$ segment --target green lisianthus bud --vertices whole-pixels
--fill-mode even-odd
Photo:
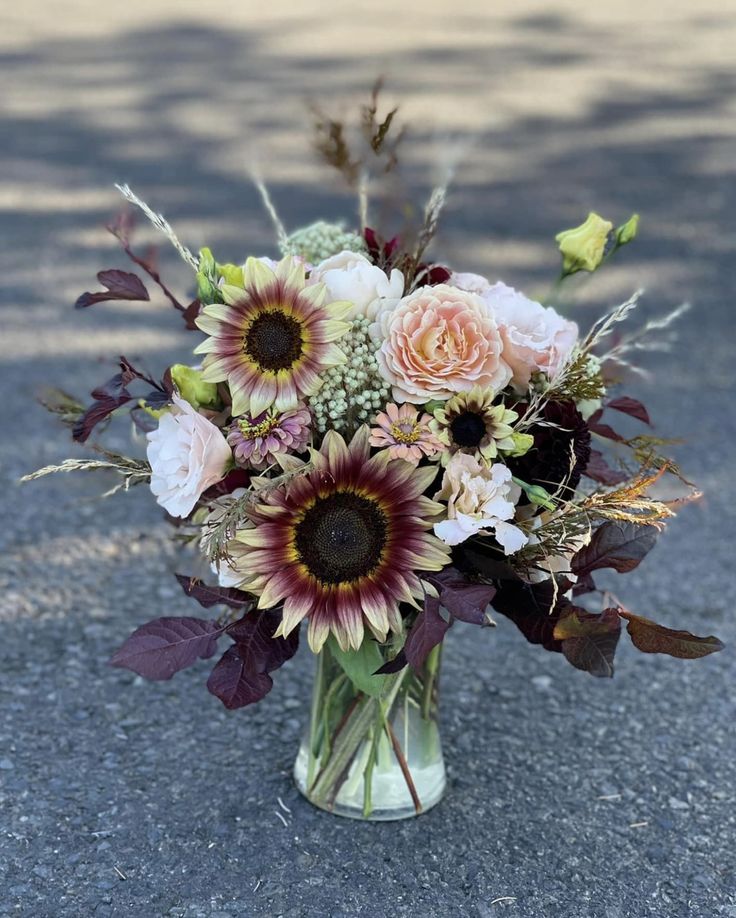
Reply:
[[[432,415],[439,409],[443,407],[447,401],[434,399],[429,401],[425,404],[424,408],[426,412]]]
[[[201,372],[185,365],[175,364],[170,369],[171,377],[181,396],[185,400],[196,410],[202,407],[211,407],[216,404],[218,398],[217,385],[213,383],[203,381]]]
[[[590,212],[585,222],[577,227],[563,231],[557,234],[555,238],[563,258],[563,275],[569,275],[582,270],[592,272],[596,270],[602,262],[609,234],[613,228],[613,224],[609,221],[605,220],[594,212]]]
[[[515,432],[510,435],[514,443],[512,450],[504,450],[505,455],[512,457],[521,457],[527,453],[534,443],[534,439],[532,435],[518,432]]]
[[[210,304],[222,301],[218,291],[217,282],[218,279],[216,262],[209,248],[202,248],[199,253],[200,257],[199,265],[199,269],[196,275],[197,283],[197,295],[199,300],[204,304]]]
[[[623,224],[616,229],[616,242],[619,247],[627,244],[635,239],[637,234],[640,216],[635,213]]]
[[[513,481],[522,489],[531,503],[549,510],[555,510],[556,507],[551,495],[546,489],[539,485],[531,485],[513,476]]]

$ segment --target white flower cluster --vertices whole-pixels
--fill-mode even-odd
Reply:
[[[381,376],[376,356],[376,347],[369,334],[370,320],[362,315],[353,320],[351,330],[337,342],[347,357],[347,363],[327,370],[323,375],[324,383],[318,392],[308,400],[314,419],[314,426],[320,434],[331,428],[350,436],[359,425],[369,421],[378,411],[383,409],[389,399],[390,386]]]
[[[365,252],[366,248],[364,240],[360,235],[347,231],[339,224],[333,224],[322,221],[318,221],[310,225],[299,229],[288,236],[285,242],[281,244],[282,255],[300,256],[312,264],[316,264],[331,256],[343,251]]]

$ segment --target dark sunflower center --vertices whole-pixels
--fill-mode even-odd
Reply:
[[[385,515],[375,502],[349,492],[337,492],[324,498],[320,498],[307,512],[301,522],[297,525],[295,542],[300,559],[312,575],[322,582],[333,584],[343,583],[356,580],[372,571],[380,561],[387,537],[387,528]]]
[[[453,442],[462,448],[478,447],[486,432],[486,425],[482,416],[473,412],[464,412],[453,419],[450,424]]]
[[[301,355],[303,344],[300,323],[292,317],[279,310],[263,312],[251,324],[244,339],[244,350],[263,369],[276,371],[290,368]]]

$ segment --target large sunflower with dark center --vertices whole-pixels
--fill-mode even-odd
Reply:
[[[244,288],[226,285],[221,288],[224,304],[206,305],[195,324],[210,337],[194,350],[203,355],[203,380],[213,382],[227,381],[231,392],[233,416],[257,416],[273,405],[278,412],[295,408],[299,399],[314,394],[320,386],[320,375],[324,370],[345,362],[345,355],[334,342],[348,330],[350,324],[340,321],[353,304],[340,302],[326,303],[326,288],[321,284],[306,286],[304,266],[288,256],[273,269],[251,257],[244,267]]]
[[[325,436],[321,450],[312,454],[313,469],[293,479],[287,486],[271,491],[250,515],[255,526],[239,531],[232,550],[233,568],[244,577],[241,587],[259,595],[259,608],[268,609],[283,603],[283,618],[277,635],[287,636],[305,617],[309,619],[308,637],[311,648],[318,653],[331,632],[343,650],[360,648],[366,624],[377,640],[385,641],[390,630],[401,632],[400,602],[416,604],[426,594],[417,572],[440,570],[450,562],[449,549],[432,534],[431,527],[442,507],[422,494],[436,477],[434,467],[417,468],[402,459],[389,459],[387,450],[370,457],[368,427],[359,428],[349,445],[333,430]]]
[[[534,424],[528,431],[534,438],[534,444],[525,455],[519,458],[508,458],[507,463],[515,476],[527,483],[539,485],[551,492],[563,485],[563,497],[569,496],[578,485],[590,458],[591,448],[591,434],[583,418],[572,401],[546,403],[541,420],[545,423]]]

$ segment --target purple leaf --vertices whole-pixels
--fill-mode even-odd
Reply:
[[[226,708],[233,710],[259,701],[268,694],[273,685],[273,680],[267,672],[253,670],[247,655],[237,643],[225,652],[212,671],[207,682],[207,687],[210,692],[222,701]]]
[[[484,626],[489,624],[486,611],[496,592],[496,588],[492,585],[475,582],[465,579],[459,571],[450,566],[437,574],[425,575],[425,579],[432,583],[438,589],[440,603],[453,617],[468,623]]]
[[[195,306],[196,300],[187,307],[183,306],[163,281],[158,273],[156,248],[150,247],[143,257],[137,255],[132,249],[130,243],[130,236],[135,222],[127,210],[118,215],[113,223],[107,226],[108,231],[118,239],[125,253],[131,261],[147,273],[152,280],[156,283],[174,308],[181,313],[187,328],[191,330],[198,330],[193,320],[198,313],[199,306]]]
[[[281,620],[280,614],[253,611],[227,627],[228,634],[235,640],[235,644],[227,650],[212,672],[207,684],[208,690],[222,701],[227,708],[234,709],[259,701],[269,692],[273,684],[269,674],[293,656],[298,648],[299,632],[297,628],[286,638],[273,636]]]
[[[145,287],[141,281],[135,274],[115,269],[100,271],[97,275],[99,282],[106,288],[106,292],[91,293],[87,291],[79,297],[75,304],[75,308],[80,309],[102,302],[123,300],[134,301],[148,301],[150,297]]]
[[[114,411],[136,398],[127,388],[129,384],[135,380],[141,380],[153,386],[157,392],[165,393],[165,386],[156,382],[152,377],[136,369],[125,357],[121,355],[119,359],[120,371],[105,383],[92,391],[93,403],[76,423],[73,428],[73,439],[79,442],[85,442],[96,425],[107,419]]]
[[[639,400],[626,396],[607,402],[606,407],[613,409],[626,414],[639,420],[646,424],[651,426],[650,418],[646,408]]]
[[[446,621],[440,613],[440,601],[433,597],[426,597],[424,608],[415,621],[405,643],[404,650],[407,662],[416,670],[421,668],[433,648],[442,642],[451,625],[451,621]]]
[[[619,608],[619,615],[627,621],[627,631],[636,647],[641,651],[647,653],[662,653],[683,659],[695,659],[723,649],[724,645],[716,636],[699,637],[682,630],[674,630]]]
[[[562,652],[568,661],[575,667],[598,677],[613,677],[613,660],[620,635],[621,625],[618,611],[612,608],[604,610],[601,614],[595,614],[569,604],[561,616],[554,630],[554,637],[561,641]]]
[[[648,525],[642,525],[621,521],[607,521],[596,529],[589,544],[575,554],[571,563],[571,570],[578,575],[586,575],[597,569],[612,568],[621,574],[635,569],[656,543],[658,533],[655,527]]]
[[[278,668],[295,654],[299,645],[299,628],[294,629],[287,638],[273,636],[281,621],[281,613],[259,611],[253,610],[236,622],[228,626],[227,633],[251,660],[255,669],[270,672]]]
[[[151,621],[137,629],[110,659],[110,665],[128,669],[148,679],[156,681],[168,680],[177,672],[191,665],[198,659],[207,659],[214,654],[218,638],[226,629],[215,621],[186,617],[165,617]]]
[[[194,599],[204,608],[210,608],[217,605],[226,605],[231,608],[247,610],[253,607],[255,599],[252,594],[233,588],[229,588],[208,585],[197,578],[179,574],[174,575],[186,595]]]
[[[589,461],[583,474],[591,479],[608,486],[613,486],[626,480],[629,476],[624,471],[612,469],[607,463],[602,453],[597,450],[591,450]]]

